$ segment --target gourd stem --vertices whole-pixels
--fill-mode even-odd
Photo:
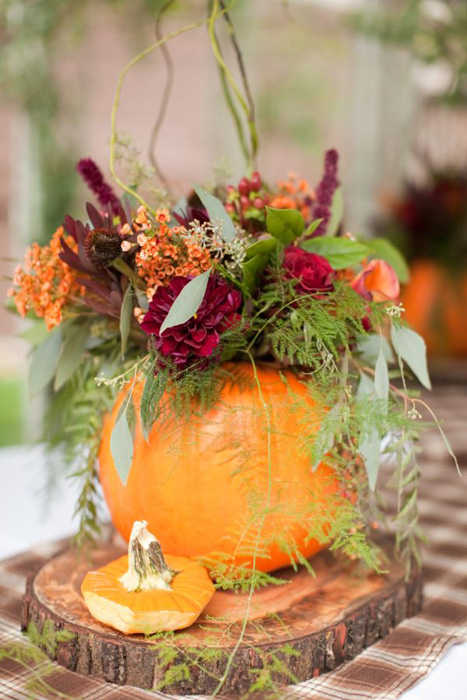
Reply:
[[[177,572],[169,567],[163,555],[160,544],[154,535],[147,531],[147,521],[135,521],[132,528],[128,549],[128,571],[120,577],[120,581],[128,592],[144,590],[172,590],[170,584]]]

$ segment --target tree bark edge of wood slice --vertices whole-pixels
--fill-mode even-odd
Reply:
[[[311,560],[317,574],[315,579],[302,568],[297,572],[287,569],[282,572],[289,581],[278,593],[269,587],[254,595],[260,599],[258,607],[253,609],[243,642],[237,650],[226,679],[221,697],[241,695],[248,691],[260,671],[271,669],[274,682],[278,684],[301,682],[333,670],[345,661],[353,659],[366,648],[383,638],[399,623],[420,611],[422,604],[422,574],[415,571],[407,582],[400,565],[393,563],[389,575],[368,574],[358,580],[352,567],[344,570],[328,552],[322,552]],[[206,615],[190,629],[173,635],[168,641],[148,641],[141,635],[124,635],[93,620],[86,608],[80,594],[80,584],[90,565],[88,560],[77,558],[74,550],[68,549],[49,560],[29,579],[23,601],[22,629],[33,623],[41,632],[46,621],[55,631],[68,630],[73,634],[72,640],[58,643],[51,658],[66,669],[112,683],[148,689],[159,689],[166,693],[184,695],[212,693],[223,675],[236,637],[229,638],[228,630],[240,622],[234,603],[242,597],[217,592],[209,609],[219,620]],[[93,554],[92,567],[97,568],[123,552],[112,545],[104,545]],[[186,659],[201,655],[201,665],[190,663],[188,675]]]

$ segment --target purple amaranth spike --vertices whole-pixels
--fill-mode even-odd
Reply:
[[[334,194],[340,184],[338,177],[338,169],[339,153],[334,149],[330,149],[325,153],[324,168],[324,175],[316,191],[316,202],[313,211],[313,220],[322,219],[321,223],[312,235],[314,237],[324,235],[331,216],[331,210]]]
[[[115,194],[110,186],[105,181],[102,172],[94,161],[90,157],[79,161],[77,165],[77,170],[89,188],[96,196],[102,207],[106,207],[110,203],[114,214],[118,214],[121,207],[120,201]]]

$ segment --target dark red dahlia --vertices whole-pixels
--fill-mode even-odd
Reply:
[[[220,277],[210,276],[204,299],[195,316],[184,324],[168,328],[160,335],[160,328],[175,300],[190,279],[186,277],[174,277],[169,286],[158,288],[150,304],[141,326],[146,333],[154,335],[156,347],[162,355],[171,359],[179,368],[183,368],[201,358],[210,358],[219,345],[221,333],[234,324],[239,318],[237,311],[243,299],[239,291],[233,288]]]
[[[290,246],[285,250],[284,263],[289,278],[294,278],[299,280],[296,290],[298,294],[307,294],[318,296],[323,292],[332,291],[335,274],[334,270],[326,259],[316,254],[308,252],[298,247]]]

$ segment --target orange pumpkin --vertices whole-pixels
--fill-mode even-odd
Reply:
[[[467,357],[467,325],[465,321],[467,305],[467,273],[459,277],[454,276],[434,261],[426,260],[415,261],[411,268],[410,281],[403,291],[402,300],[406,312],[405,317],[418,333],[424,337],[429,354],[436,356]]]
[[[138,633],[149,634],[186,628],[193,624],[214,594],[215,590],[206,569],[198,563],[186,558],[169,555],[164,557],[159,542],[147,529],[147,523],[143,521],[133,523],[128,553],[97,570],[88,572],[83,581],[81,589],[86,605],[95,619],[126,634]]]
[[[133,521],[144,519],[158,536],[164,550],[183,556],[221,560],[228,558],[236,565],[252,567],[256,548],[255,568],[267,572],[290,564],[290,553],[294,549],[309,558],[322,549],[324,544],[308,537],[306,519],[329,517],[329,497],[336,493],[337,482],[332,470],[323,463],[313,472],[302,441],[303,434],[315,432],[318,428],[314,404],[305,385],[290,371],[282,372],[258,364],[257,373],[261,388],[261,398],[255,381],[252,367],[248,362],[228,366],[242,379],[225,385],[215,407],[199,420],[177,422],[173,419],[155,422],[147,444],[138,425],[135,436],[133,464],[125,487],[121,481],[114,466],[110,448],[111,434],[123,396],[117,402],[112,414],[105,423],[100,452],[100,479],[113,522],[124,538],[128,539]],[[269,407],[267,417],[262,401]]]

